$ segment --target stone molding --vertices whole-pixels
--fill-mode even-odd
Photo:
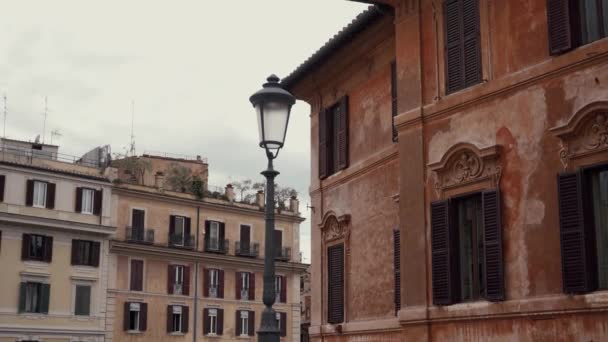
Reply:
[[[577,159],[588,155],[608,150],[608,102],[606,101],[592,103],[582,108],[570,118],[566,124],[549,129],[560,139],[560,146],[559,157],[564,169],[567,169],[571,160]]]
[[[427,165],[436,175],[435,189],[439,197],[442,198],[445,191],[455,188],[484,181],[489,181],[493,187],[498,187],[501,174],[501,167],[498,160],[499,156],[499,146],[495,145],[480,149],[474,145],[469,143],[458,143],[447,150],[442,157],[440,161],[433,163]]]

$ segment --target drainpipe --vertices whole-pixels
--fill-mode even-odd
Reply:
[[[198,306],[198,279],[199,263],[198,259],[195,263],[194,291],[193,317],[193,342],[197,342],[197,338]],[[196,228],[196,234],[195,243],[196,249],[198,252],[199,229],[200,211],[200,207],[197,207]]]

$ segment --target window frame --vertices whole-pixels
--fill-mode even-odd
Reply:
[[[603,172],[608,172],[608,163],[599,163],[579,168],[582,172],[582,201],[585,214],[589,214],[590,221],[585,220],[585,225],[589,225],[590,230],[592,233],[592,247],[593,253],[592,262],[594,263],[593,268],[595,274],[596,282],[594,291],[608,290],[608,286],[604,287],[600,286],[600,281],[601,275],[597,243],[598,243],[596,220],[596,213],[594,207],[594,202],[593,185],[591,180],[592,174]]]
[[[46,283],[39,281],[25,281],[26,285],[25,296],[25,305],[23,313],[32,314],[42,314],[42,286]],[[34,301],[30,296],[33,287],[35,287],[36,297]],[[31,306],[35,306],[35,310],[29,310],[33,307]]]
[[[29,234],[29,243],[27,255],[28,256],[28,260],[40,261],[44,261],[45,247],[45,240],[46,236],[45,235],[37,234]],[[40,254],[39,256],[32,253],[33,252],[32,248],[36,248],[36,250],[39,250]],[[38,240],[39,240],[40,244],[40,246],[38,247],[34,247]]]
[[[183,307],[179,305],[171,305],[172,309],[172,333],[185,333],[182,331],[183,323]],[[180,312],[178,313],[175,312],[175,308],[177,308],[178,306]],[[177,325],[177,330],[176,328]]]
[[[93,285],[91,284],[77,283],[75,284],[74,285],[74,316],[84,317],[88,317],[92,316],[92,303],[91,299],[93,296]],[[78,295],[78,288],[89,287],[88,306],[87,304],[88,309],[88,313],[84,314],[78,312],[79,305],[78,300],[79,296]]]
[[[208,312],[209,326],[209,331],[208,335],[217,335],[218,329],[217,330],[218,316],[218,309],[214,308],[209,308]]]
[[[141,303],[129,303],[129,327],[128,332],[141,332],[141,328],[140,324],[141,320]],[[138,309],[137,310],[133,310],[133,304],[137,304]],[[131,323],[135,323],[135,327],[133,329]],[[136,314],[134,319],[133,315],[134,311]]]
[[[240,315],[241,333],[239,336],[249,336],[249,311],[245,310],[239,310]]]

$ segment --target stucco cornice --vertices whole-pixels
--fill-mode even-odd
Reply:
[[[7,223],[31,227],[55,228],[55,229],[90,233],[104,235],[111,235],[115,233],[117,227],[111,226],[99,225],[62,220],[33,216],[0,212],[0,224]]]

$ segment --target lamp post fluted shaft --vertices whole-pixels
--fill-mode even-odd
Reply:
[[[266,177],[265,219],[265,253],[263,283],[263,302],[265,306],[261,319],[261,325],[258,331],[258,342],[280,342],[280,330],[278,322],[276,318],[276,313],[272,307],[276,299],[275,280],[275,259],[276,249],[274,241],[274,231],[275,227],[274,220],[274,179],[280,173],[274,169],[272,162],[273,158],[271,154],[268,155],[268,169],[260,173]]]

